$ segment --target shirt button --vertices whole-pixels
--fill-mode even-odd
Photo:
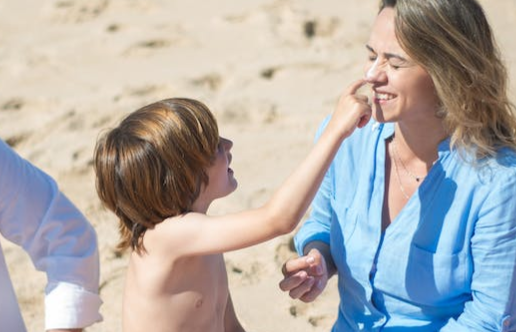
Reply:
[[[511,323],[510,316],[507,316],[503,318],[502,323],[503,327],[503,331],[508,331],[509,327]]]

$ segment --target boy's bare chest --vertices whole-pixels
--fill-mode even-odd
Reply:
[[[197,330],[196,325],[200,330],[209,331],[223,331],[224,318],[228,296],[228,282],[225,263],[222,255],[202,256],[189,264],[190,268],[196,268],[185,276],[185,285],[189,283],[189,289],[185,294],[184,300],[177,304],[189,311],[183,316],[190,321],[192,331]]]
[[[159,292],[153,296],[144,296],[140,293],[137,297],[130,300],[131,296],[126,297],[126,304],[132,307],[132,312],[138,312],[140,317],[147,316],[152,318],[146,321],[147,326],[154,326],[156,331],[161,331],[162,326],[166,331],[185,331],[224,332],[224,318],[228,296],[228,283],[224,259],[221,254],[207,256],[189,257],[176,261],[172,269],[165,272],[169,276],[160,278],[163,283]],[[133,327],[138,324],[126,324]],[[133,320],[131,316],[128,320]]]

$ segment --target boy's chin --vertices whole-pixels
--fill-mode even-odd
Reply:
[[[228,191],[222,194],[219,198],[223,198],[228,196],[234,192],[235,192],[238,187],[238,182],[235,180],[231,181],[233,182],[230,188],[228,188]]]
[[[238,187],[238,183],[235,179],[234,182],[234,184],[232,188],[228,194],[226,196],[233,193],[234,192],[235,192]]]

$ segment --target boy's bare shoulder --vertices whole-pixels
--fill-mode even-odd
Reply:
[[[144,237],[144,242],[146,247],[152,247],[156,249],[162,248],[168,251],[183,247],[186,241],[189,241],[192,235],[192,232],[195,232],[197,227],[208,217],[201,213],[192,212],[168,218],[162,222],[155,226],[155,228],[147,231]]]
[[[156,229],[160,228],[173,230],[175,231],[179,231],[183,228],[189,228],[193,226],[192,223],[195,224],[203,221],[209,218],[205,214],[194,212],[190,212],[180,215],[171,217],[166,219],[161,223],[156,226]]]

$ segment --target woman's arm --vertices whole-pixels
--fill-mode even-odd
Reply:
[[[498,185],[489,189],[488,197],[483,203],[480,214],[475,226],[474,234],[470,242],[470,248],[474,270],[471,282],[471,300],[465,303],[463,313],[456,319],[452,319],[440,330],[449,332],[474,331],[516,331],[516,172],[505,178],[497,179]]]

